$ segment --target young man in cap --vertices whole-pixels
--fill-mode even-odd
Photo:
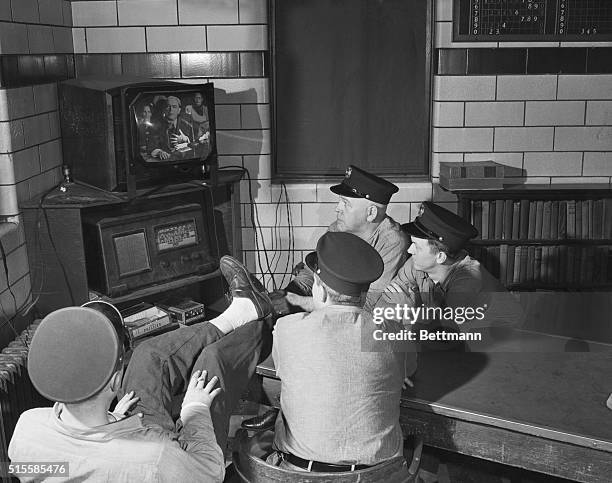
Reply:
[[[281,415],[276,422],[274,445],[276,451],[267,460],[283,468],[300,471],[335,472],[359,470],[403,456],[403,439],[399,421],[400,398],[404,374],[405,353],[380,350],[369,350],[363,341],[372,340],[371,334],[377,328],[370,313],[363,308],[365,296],[371,284],[381,276],[385,265],[375,249],[365,241],[349,233],[327,232],[318,241],[316,252],[306,257],[306,263],[314,273],[313,312],[288,315],[278,320],[274,328],[273,356],[277,373],[282,380]],[[397,458],[398,471],[406,468],[402,458]]]
[[[521,320],[522,310],[517,299],[475,259],[469,256],[464,248],[468,241],[478,235],[477,230],[467,221],[448,210],[431,202],[423,202],[421,211],[414,221],[403,226],[412,239],[408,252],[412,255],[391,282],[378,302],[376,310],[382,311],[382,307],[406,304],[416,308],[439,308],[445,311],[432,311],[433,319],[419,319],[416,323],[426,323],[429,331],[456,332],[485,327],[514,326]]]
[[[229,416],[248,383],[260,358],[267,356],[264,341],[266,337],[260,323],[249,322],[241,314],[241,306],[249,296],[249,307],[259,300],[248,281],[235,277],[229,280],[236,310],[227,314],[230,318],[218,317],[208,322],[185,327],[141,343],[134,351],[124,376],[125,337],[121,316],[115,308],[102,302],[88,303],[86,307],[70,307],[57,310],[43,319],[33,338],[28,357],[28,369],[31,380],[40,393],[56,403],[53,408],[40,408],[27,411],[21,415],[10,443],[9,457],[16,462],[68,462],[67,475],[74,480],[109,481],[223,481],[225,469],[223,451],[226,442]],[[184,393],[179,420],[175,421],[173,402]],[[115,396],[124,394],[112,414],[108,410]],[[132,405],[140,414],[124,417]],[[214,377],[207,383],[207,373]]]
[[[328,231],[350,233],[364,240],[374,248],[382,258],[384,267],[381,276],[371,284],[366,307],[371,308],[373,299],[382,292],[406,260],[407,256],[408,238],[402,233],[400,225],[387,215],[387,207],[393,194],[400,190],[396,185],[350,164],[341,183],[330,187],[330,190],[340,196],[336,209],[336,220],[329,226]],[[279,315],[294,311],[296,307],[301,311],[310,311],[314,308],[311,290],[313,285],[313,274],[309,268],[302,265],[295,277],[281,294],[271,294],[271,302]],[[260,430],[270,427],[274,424],[278,411],[272,409],[262,415],[243,421],[243,428]],[[228,272],[246,270],[239,262],[229,257],[224,257],[221,263]]]

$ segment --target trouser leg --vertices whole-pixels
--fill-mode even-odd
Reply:
[[[216,397],[211,406],[211,414],[217,442],[222,449],[226,446],[230,417],[254,374],[257,364],[267,357],[271,350],[271,330],[267,321],[263,320],[258,320],[249,323],[226,336],[222,339],[204,348],[192,370],[207,370],[209,377],[217,376],[222,392]]]
[[[204,322],[188,327],[183,327],[168,333],[155,337],[143,342],[134,350],[124,376],[121,390],[118,397],[122,397],[125,393],[133,390],[140,399],[133,411],[143,413],[143,423],[150,425],[157,425],[169,431],[175,431],[175,423],[172,414],[172,401],[174,396],[184,391],[189,377],[195,364],[204,348],[223,338],[224,334],[211,324]]]

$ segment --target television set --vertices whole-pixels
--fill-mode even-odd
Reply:
[[[150,204],[146,211],[133,209],[124,212],[115,208],[103,208],[89,211],[83,218],[83,230],[86,266],[89,287],[102,294],[113,297],[123,295],[139,289],[190,276],[206,274],[218,269],[218,257],[212,250],[202,208],[198,203],[179,204],[154,206]]]
[[[82,78],[69,80],[59,84],[59,104],[64,163],[70,167],[74,179],[108,191],[134,193],[138,189],[202,178],[215,172],[217,165],[214,93],[213,83],[187,84],[173,81],[119,77],[106,79]]]

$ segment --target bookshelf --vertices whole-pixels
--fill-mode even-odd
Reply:
[[[509,186],[499,190],[454,190],[458,198],[458,214],[473,224],[479,230],[479,236],[473,240],[468,248],[469,253],[477,259],[510,290],[585,290],[612,289],[612,190],[609,184],[597,184],[583,185],[572,184],[568,185],[525,185]]]

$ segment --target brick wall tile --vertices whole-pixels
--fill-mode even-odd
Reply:
[[[215,105],[215,120],[217,129],[240,129],[241,125],[240,114],[240,105]]]
[[[0,22],[0,54],[28,54],[29,52],[27,32],[27,26],[23,24]]]
[[[552,100],[556,98],[557,76],[551,75],[509,75],[505,76],[498,76],[497,81],[497,100]]]
[[[243,165],[249,172],[252,179],[264,179],[271,180],[271,167],[272,169],[271,156],[268,154],[263,154],[261,155],[247,155],[243,156]]]
[[[25,146],[33,146],[50,140],[50,124],[48,115],[44,114],[34,116],[23,119],[23,124],[25,140]]]
[[[567,151],[571,150],[586,151],[612,151],[612,127],[557,127],[555,135],[555,143],[554,147],[555,151]]]
[[[264,24],[268,22],[267,7],[267,0],[239,0],[239,23],[243,24],[252,23],[260,23]]]
[[[64,27],[58,26],[52,28],[53,38],[53,42],[55,53],[73,53],[74,51],[72,31],[71,27]]]
[[[241,105],[240,107],[242,128],[249,129],[266,129],[270,128],[270,107],[266,104],[255,104],[253,105]]]
[[[225,155],[221,156],[218,156],[218,159],[219,167],[232,166],[242,166],[243,164],[242,160],[242,156],[238,155]]]
[[[0,185],[8,185],[15,184],[15,173],[13,163],[13,155],[5,153],[0,155]]]
[[[85,28],[73,28],[72,33],[74,53],[76,54],[87,53],[87,48],[85,34]]]
[[[582,153],[574,152],[555,153],[553,152],[535,152],[533,153],[525,153],[524,168],[526,172],[526,176],[580,176],[582,171]]]
[[[18,280],[25,276],[29,271],[26,247],[24,246],[18,248],[8,255],[6,260],[9,274],[9,284],[14,284]]]
[[[39,0],[38,5],[39,17],[40,23],[54,25],[63,25],[63,12],[62,8],[65,0]]]
[[[72,2],[72,20],[74,26],[110,26],[117,25],[117,13],[116,2],[101,0],[100,1]]]
[[[427,200],[431,200],[432,194],[432,186],[431,182],[404,182],[402,183],[396,183],[399,188],[399,192],[392,197],[391,203],[408,202],[421,202]]]
[[[31,23],[38,23],[40,19],[38,7],[38,0],[10,0],[12,13],[12,18],[14,22]]]
[[[46,112],[58,109],[57,92],[57,84],[53,83],[48,84],[43,84],[32,86],[35,112],[38,113]]]
[[[523,126],[524,104],[521,102],[468,102],[465,106],[465,126]]]
[[[267,27],[263,25],[234,25],[230,26],[211,26],[207,28],[208,49],[212,51],[258,50],[266,50],[268,46]]]
[[[237,130],[233,131],[217,131],[217,143],[219,154],[257,154],[261,153],[265,154],[270,153],[270,130]]]
[[[41,173],[57,167],[61,166],[63,161],[62,154],[61,140],[57,139],[39,145],[40,167]]]
[[[7,253],[11,252],[21,246],[25,244],[25,239],[22,216],[18,216],[19,221],[16,229],[10,231],[3,236],[2,242]],[[1,271],[3,274],[4,270]]]
[[[612,99],[612,75],[559,75],[558,99],[596,99],[601,100],[608,99]]]
[[[13,216],[19,214],[19,209],[17,203],[14,202],[14,185],[0,185],[0,216]]]
[[[560,125],[584,125],[585,101],[531,101],[526,103],[525,122],[525,126],[532,126],[543,125],[547,126]]]
[[[495,76],[434,76],[434,92],[433,99],[437,101],[446,101],[491,100],[495,99],[495,84],[496,80]]]
[[[612,101],[588,101],[587,103],[586,124],[589,125],[612,125]]]
[[[148,52],[204,51],[207,49],[206,38],[206,31],[204,26],[182,26],[178,27],[146,27],[147,45]]]
[[[54,44],[53,40],[52,27],[41,25],[27,25],[29,44],[29,52],[32,54],[37,54],[54,52]]]
[[[269,83],[267,79],[214,79],[215,89],[215,102],[220,104],[239,103],[269,103]]]
[[[251,189],[249,193],[249,183],[245,176],[240,183],[240,196],[241,202],[246,203],[254,202],[255,203],[271,203],[271,198],[270,194],[271,188],[271,181],[269,180],[251,179],[250,185]],[[251,200],[249,195],[251,193],[253,199]]]
[[[302,208],[303,226],[328,226],[337,219],[335,209],[338,203],[303,203]]]
[[[35,113],[33,91],[31,86],[8,89],[4,90],[5,94],[0,90],[0,121],[4,121],[17,119],[32,115]]]
[[[238,0],[209,0],[205,1],[197,0],[178,0],[179,16],[179,24],[234,24],[238,23]]]
[[[67,1],[61,0],[62,8],[63,25],[72,27],[73,23],[72,8],[72,3]]]
[[[388,205],[387,214],[392,218],[399,223],[406,223],[411,221],[411,203],[403,203],[393,202]]]
[[[49,139],[56,139],[61,136],[60,129],[59,111],[52,111],[47,113],[49,129]]]
[[[583,171],[583,176],[612,176],[612,152],[584,152]]]
[[[0,21],[5,21],[10,22],[12,21],[11,8],[10,2],[5,1],[1,1],[3,2],[0,2]]]
[[[536,127],[526,128],[518,127],[514,128],[510,127],[506,128],[502,127],[495,129],[495,151],[507,152],[526,151],[551,151],[553,146],[553,141],[554,129],[551,127]]]
[[[118,0],[117,4],[119,25],[177,25],[178,21],[176,2],[165,0]]]
[[[330,187],[341,182],[340,177],[336,182],[330,183],[316,183],[316,201],[320,203],[322,202],[337,203],[339,199],[338,195],[330,191]]]
[[[442,127],[459,127],[463,126],[464,118],[464,102],[434,102],[433,109],[433,126]]]
[[[315,250],[318,239],[326,232],[327,228],[328,227],[294,227],[294,237],[295,249],[308,250]]]
[[[24,145],[24,139],[23,122],[19,120],[14,121],[0,122],[0,153],[8,153],[23,149]]]
[[[315,202],[316,200],[316,185],[309,183],[297,183],[295,184],[290,184],[286,186],[287,194],[290,203]],[[282,190],[281,186],[277,184],[273,184],[271,187],[271,199],[274,203],[278,200]]]
[[[39,151],[38,146],[36,146],[19,151],[13,154],[13,163],[15,171],[15,181],[20,182],[28,178],[30,178],[40,173]]]
[[[120,28],[88,28],[86,33],[87,37],[88,53],[108,53],[131,52],[145,52],[145,29],[140,27],[122,27]]]
[[[453,152],[476,151],[492,151],[493,147],[493,128],[433,128],[433,152]]]
[[[288,219],[287,205],[283,202],[277,208],[277,204],[258,204],[257,209],[258,225],[264,227],[288,226]],[[289,208],[291,216],[291,222],[293,226],[302,226],[302,204],[289,203]],[[250,205],[247,204],[243,220],[243,226],[251,226],[251,214]]]

